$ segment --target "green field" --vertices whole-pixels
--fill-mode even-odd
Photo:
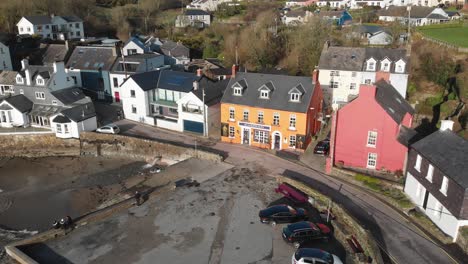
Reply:
[[[418,30],[423,34],[429,37],[452,44],[462,47],[468,48],[468,26],[459,26],[455,27],[441,27],[440,28],[434,27],[423,27]]]

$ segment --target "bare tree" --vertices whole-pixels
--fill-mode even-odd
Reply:
[[[149,31],[149,23],[151,18],[159,11],[161,4],[164,0],[141,0],[138,2],[138,6],[143,16],[145,32],[148,33]]]

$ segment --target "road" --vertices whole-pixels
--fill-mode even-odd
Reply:
[[[341,205],[358,220],[366,228],[370,230],[381,247],[390,254],[394,261],[398,263],[426,264],[431,263],[456,263],[443,249],[420,233],[417,228],[410,223],[397,212],[372,196],[363,191],[338,180],[311,169],[253,148],[248,148],[244,146],[206,140],[202,139],[198,143],[228,154],[226,162],[236,165],[242,166],[249,163],[259,163],[273,175],[284,175],[302,180],[319,191],[332,198],[334,202]],[[189,135],[168,131],[135,123],[126,120],[122,120],[117,123],[122,129],[122,134],[129,136],[135,136],[159,140],[171,140],[193,146],[196,138]]]

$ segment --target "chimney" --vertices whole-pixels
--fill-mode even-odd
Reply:
[[[359,97],[360,99],[365,98],[375,98],[375,96],[377,88],[375,85],[365,84],[361,84],[359,90]]]
[[[69,42],[67,39],[65,42],[65,47],[68,52],[69,49]]]
[[[318,83],[319,71],[317,66],[316,66],[313,71],[312,75],[313,83]]]
[[[26,70],[24,69],[29,66],[29,63],[28,59],[24,58],[26,59],[21,60],[22,70]]]
[[[63,61],[55,61],[53,64],[54,73],[61,72],[65,72],[65,68],[64,63]]]
[[[117,51],[117,47],[115,46],[113,46],[112,49],[112,55],[115,57],[119,56],[118,55]]]
[[[203,73],[202,74],[202,69],[200,68],[198,69],[197,70],[197,75],[198,77],[202,77]]]
[[[25,72],[26,85],[31,85],[31,74],[29,69],[26,69]]]
[[[441,122],[440,131],[450,130],[454,129],[453,128],[454,121],[450,120],[442,120]]]
[[[235,78],[237,69],[237,67],[234,63],[232,66],[231,78]]]
[[[193,84],[193,88],[195,91],[198,90],[199,86],[199,82],[198,81],[194,81]]]

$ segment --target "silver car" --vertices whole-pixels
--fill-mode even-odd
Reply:
[[[118,126],[113,124],[108,124],[110,125],[103,126],[97,129],[96,132],[100,133],[113,134],[118,134],[120,132],[120,128]]]

